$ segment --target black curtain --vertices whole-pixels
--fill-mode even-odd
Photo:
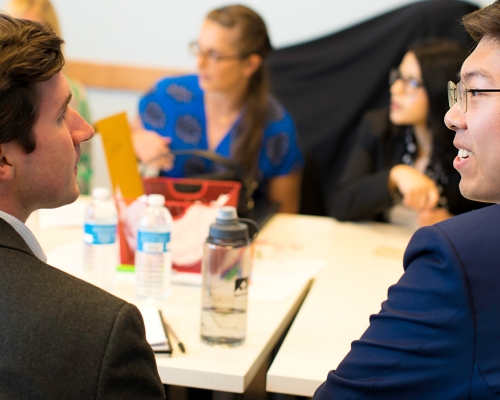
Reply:
[[[392,68],[398,66],[407,49],[414,41],[429,37],[443,37],[458,40],[471,47],[470,39],[461,26],[460,21],[463,16],[479,8],[474,4],[453,0],[427,0],[408,5],[350,28],[310,42],[276,50],[270,58],[269,63],[273,92],[291,113],[297,125],[300,143],[306,155],[306,163],[302,192],[303,198],[301,210],[305,214],[325,215],[323,204],[328,202],[354,140],[354,132],[364,112],[370,109],[386,107],[389,103],[388,71]]]

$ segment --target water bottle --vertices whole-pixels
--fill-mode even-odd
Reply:
[[[227,206],[221,208],[218,212],[216,222],[210,225],[209,235],[204,245],[202,264],[202,296],[201,327],[200,332],[202,341],[210,345],[237,346],[244,342],[246,334],[246,328],[249,278],[251,270],[251,256],[250,245],[258,229],[253,221],[244,219],[238,219],[236,208]],[[247,223],[255,225],[255,234],[250,240]]]
[[[102,187],[97,187],[92,190],[92,199],[86,210],[84,220],[84,273],[90,282],[108,291],[112,289],[116,269],[119,260],[118,247],[116,239],[118,218],[115,203],[111,198],[109,189]]]
[[[165,196],[158,194],[152,194],[148,196],[148,207],[144,210],[139,219],[137,238],[137,246],[135,256],[135,266],[137,298],[143,300],[159,301],[165,299],[170,293],[170,278],[172,266],[171,254],[169,250],[170,236],[172,224],[172,217],[168,209],[164,206],[165,200]]]

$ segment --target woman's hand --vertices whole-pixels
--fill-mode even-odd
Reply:
[[[418,211],[432,209],[436,207],[440,197],[438,189],[434,181],[414,168],[403,164],[398,164],[391,169],[389,176],[389,180],[388,184],[389,190],[398,189],[403,197],[403,204]]]
[[[174,158],[170,151],[169,145],[172,139],[161,136],[155,132],[144,129],[138,117],[131,125],[132,129],[132,140],[135,153],[139,160],[149,167],[164,170],[169,170],[173,168]],[[150,162],[158,156],[157,160]],[[158,157],[163,154],[163,157]]]
[[[432,225],[447,219],[453,217],[453,216],[449,211],[441,207],[420,211],[417,215],[417,222],[420,227]]]

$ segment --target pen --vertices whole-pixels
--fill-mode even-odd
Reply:
[[[179,339],[175,333],[172,328],[166,321],[164,318],[162,313],[160,309],[159,311],[160,317],[162,321],[163,326],[166,333],[169,332],[175,340],[176,341],[181,352],[185,353],[185,349],[184,345]]]
[[[154,353],[161,354],[166,354],[171,355],[172,353],[171,341],[170,341],[168,332],[162,314],[160,310],[158,310],[160,318],[163,328],[165,332],[166,339],[166,343],[168,343],[168,347],[167,349],[159,348],[155,348],[153,344],[152,346]]]

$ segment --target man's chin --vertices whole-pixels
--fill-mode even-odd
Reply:
[[[459,185],[459,189],[462,196],[469,200],[478,201],[475,195],[473,190],[472,190],[464,183],[464,179],[462,178]]]
[[[463,197],[472,201],[482,202],[489,203],[498,203],[500,199],[500,194],[495,195],[495,193],[487,192],[479,190],[481,189],[471,187],[465,184],[463,178],[461,179],[459,186],[459,190]]]
[[[80,194],[80,190],[78,186],[76,184],[74,189],[73,192],[68,194],[68,200],[64,205],[70,204],[76,201],[78,198]]]
[[[42,208],[50,208],[52,209],[61,207],[75,202],[78,198],[80,194],[80,190],[76,184],[75,187],[72,191],[69,191],[63,195],[62,195],[55,201],[50,206],[44,207]]]

